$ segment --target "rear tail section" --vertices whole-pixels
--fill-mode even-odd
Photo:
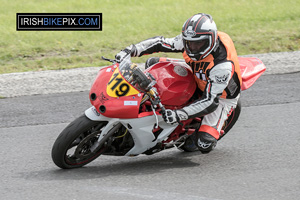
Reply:
[[[257,58],[251,57],[238,57],[239,62],[240,66],[241,73],[242,79],[242,90],[245,90],[251,87],[258,78],[263,74],[266,69],[266,68],[262,61]]]

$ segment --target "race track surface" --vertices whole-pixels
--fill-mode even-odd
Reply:
[[[88,91],[68,93],[28,96],[0,99],[0,155],[3,161],[0,166],[1,178],[1,199],[58,199],[102,199],[146,200],[150,199],[195,200],[227,200],[280,199],[298,200],[300,195],[300,161],[299,157],[300,147],[299,123],[300,119],[300,73],[292,73],[277,75],[263,75],[249,90],[242,92],[242,112],[239,120],[234,128],[218,144],[216,149],[210,153],[205,155],[198,152],[190,153],[184,153],[174,148],[149,156],[142,155],[135,157],[119,157],[101,156],[93,162],[83,168],[71,170],[61,170],[54,165],[51,159],[51,148],[57,136],[68,123],[80,115],[90,106],[88,98]]]

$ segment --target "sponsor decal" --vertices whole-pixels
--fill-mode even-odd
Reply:
[[[100,116],[100,113],[97,111],[95,107],[92,107],[92,110],[96,116]]]
[[[104,101],[110,100],[106,97],[105,96],[103,92],[102,92],[99,97],[100,102],[103,104],[106,102]]]
[[[181,38],[181,36],[179,35],[174,38],[175,41],[179,41]]]
[[[184,77],[188,75],[188,73],[187,69],[181,66],[175,66],[174,68],[174,72],[180,76]]]
[[[17,31],[78,31],[82,30],[87,31],[102,31],[102,13],[16,13],[16,27]]]
[[[185,112],[178,110],[177,109],[176,113],[181,120],[187,120],[188,118],[187,114]]]
[[[187,37],[194,37],[196,34],[197,33],[193,30],[185,30],[184,33]]]
[[[138,102],[136,101],[124,101],[124,106],[137,106],[138,104]]]
[[[218,75],[215,76],[216,80],[216,82],[220,84],[225,83],[227,82],[229,75],[230,74],[226,74],[222,76],[216,76]]]
[[[210,143],[202,142],[199,138],[198,140],[198,146],[202,148],[202,149],[206,149],[210,147],[212,143]]]
[[[178,114],[179,118],[183,120],[187,120],[188,119],[186,115],[180,114]]]

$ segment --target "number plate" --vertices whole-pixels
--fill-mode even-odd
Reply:
[[[126,96],[135,95],[139,93],[139,91],[137,90],[131,85],[126,81],[120,73],[118,68],[117,68],[110,79],[108,83],[106,91],[109,96],[113,97],[117,97]]]

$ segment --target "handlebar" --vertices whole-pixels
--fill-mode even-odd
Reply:
[[[153,99],[151,99],[152,104],[156,106],[157,104],[161,110],[161,114],[165,114],[165,108],[161,102],[160,98],[155,87],[154,86],[156,83],[155,78],[149,73],[147,73],[147,75],[138,68],[137,69],[135,64],[131,66],[135,66],[131,68],[135,71],[133,71],[133,77],[131,78],[135,79],[139,86],[150,95]],[[103,56],[101,56],[101,59],[112,63],[116,63],[119,62],[115,59],[112,59],[106,58]],[[129,59],[130,61],[130,56],[128,56],[124,59]]]

